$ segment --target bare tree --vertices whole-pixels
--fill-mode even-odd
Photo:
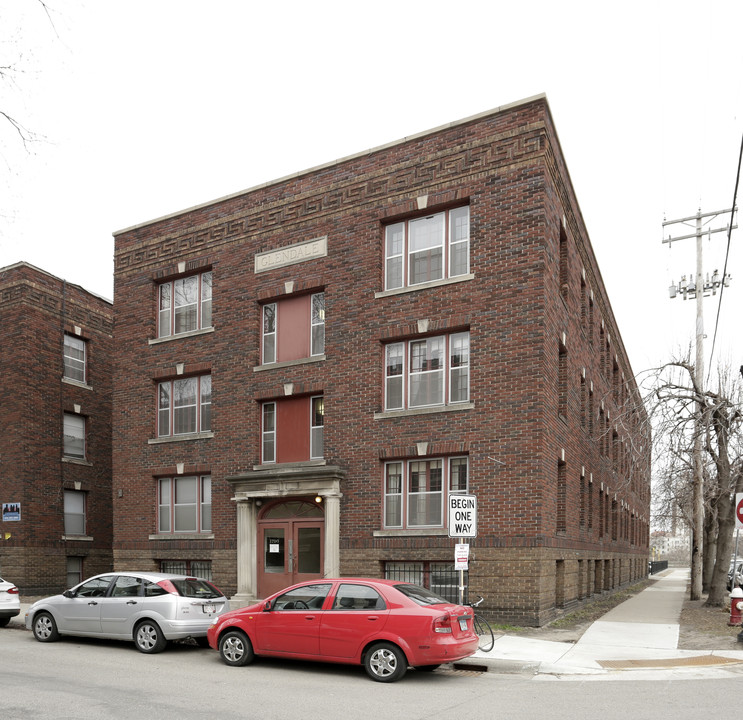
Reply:
[[[719,372],[718,391],[705,390],[697,385],[693,364],[687,359],[668,362],[658,371],[652,391],[654,426],[656,430],[656,458],[662,458],[656,490],[661,495],[656,500],[656,509],[668,513],[678,510],[691,520],[695,512],[692,497],[692,454],[695,439],[700,438],[704,452],[704,552],[696,558],[705,587],[709,592],[707,604],[715,606],[724,604],[727,575],[730,562],[735,515],[734,494],[743,490],[743,478],[741,474],[741,427],[743,417],[739,408],[740,384],[726,369]],[[694,542],[701,544],[701,538],[695,538]]]
[[[20,140],[24,148],[28,149],[28,144],[38,139],[37,135],[26,127],[14,114],[9,108],[0,108],[0,117]],[[16,58],[0,61],[0,83],[18,89],[18,77],[22,72],[20,65],[24,55],[20,52]],[[43,0],[34,0],[43,12],[56,36],[56,32],[49,5]]]

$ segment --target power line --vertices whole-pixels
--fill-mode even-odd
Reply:
[[[743,158],[743,136],[741,142],[736,179],[733,197],[733,201],[731,205],[731,220],[728,226],[727,245],[723,273],[723,278],[727,277],[727,269],[733,224],[733,217],[736,210],[737,195],[738,191],[741,173],[741,165]],[[709,380],[712,360],[718,329],[722,302],[725,284],[723,283],[720,290],[715,326],[708,368],[707,383]]]

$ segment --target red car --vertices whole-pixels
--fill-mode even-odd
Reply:
[[[478,649],[478,638],[473,629],[472,609],[451,603],[422,587],[400,581],[359,578],[343,578],[304,582],[285,589],[254,605],[225,613],[214,620],[207,633],[209,646],[219,651],[222,660],[229,666],[241,666],[251,662],[255,655],[340,663],[363,664],[369,677],[380,682],[392,682],[401,678],[410,666],[429,671],[444,663],[456,661],[471,655]]]

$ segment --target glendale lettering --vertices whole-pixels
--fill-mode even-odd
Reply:
[[[321,257],[327,256],[327,235],[306,242],[280,249],[257,254],[255,256],[254,272],[256,273]]]

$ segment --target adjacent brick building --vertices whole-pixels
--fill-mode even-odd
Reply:
[[[647,575],[650,487],[648,424],[565,164],[546,99],[539,96],[118,232],[115,236],[116,349],[113,399],[114,567],[148,567],[206,574],[239,602],[257,598],[298,579],[338,575],[401,576],[456,594],[446,510],[448,496],[462,492],[478,497],[478,535],[470,541],[469,591],[486,596],[485,611],[505,621],[540,626],[564,608]]]
[[[24,594],[42,594],[61,591],[88,575],[112,569],[111,426],[111,397],[113,313],[110,302],[23,262],[0,269],[0,329],[3,339],[0,365],[4,388],[0,409],[4,422],[0,443],[0,501],[3,511],[0,532],[0,575],[11,579]]]

